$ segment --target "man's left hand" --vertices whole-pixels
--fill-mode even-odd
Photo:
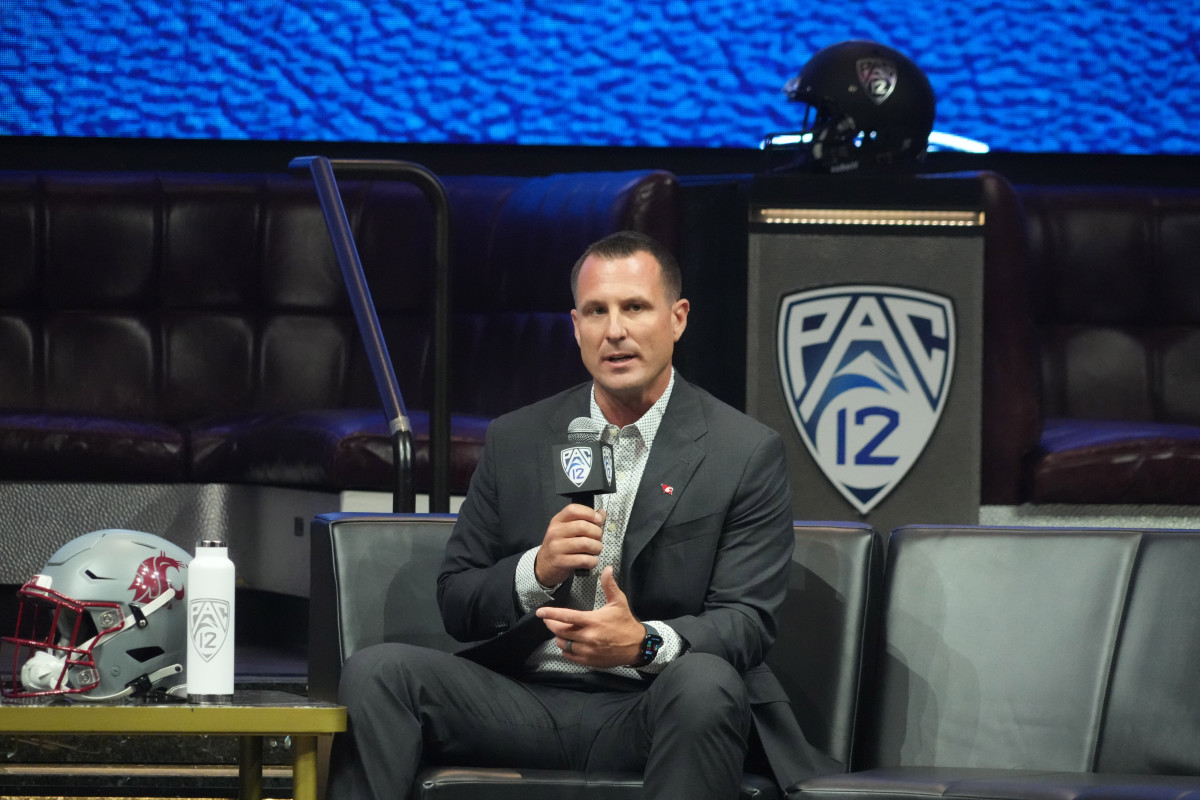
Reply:
[[[556,643],[567,660],[582,666],[604,668],[630,665],[637,659],[646,630],[630,611],[626,595],[619,589],[610,566],[602,571],[600,581],[606,600],[605,606],[589,611],[552,606],[541,606],[536,612],[556,638]]]

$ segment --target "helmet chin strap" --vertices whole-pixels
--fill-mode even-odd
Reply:
[[[173,664],[142,676],[129,683],[120,691],[104,696],[98,696],[83,694],[78,695],[77,699],[88,702],[102,702],[126,698],[138,691],[148,689],[160,681],[183,671],[183,666],[179,664]]]
[[[130,606],[132,613],[125,617],[124,621],[120,628],[99,633],[91,639],[78,646],[82,650],[94,647],[118,635],[133,626],[144,627],[148,624],[147,620],[149,616],[172,600],[176,599],[176,591],[162,593],[158,597],[141,607]]]

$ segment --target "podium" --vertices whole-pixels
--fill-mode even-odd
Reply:
[[[979,523],[984,224],[981,184],[973,178],[897,176],[797,175],[756,178],[751,188],[749,208],[746,411],[785,437],[795,516],[800,519],[862,521],[885,533],[903,524],[975,524]]]

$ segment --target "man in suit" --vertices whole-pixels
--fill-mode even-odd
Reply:
[[[337,740],[331,771],[332,797],[398,797],[423,762],[535,768],[642,772],[648,798],[736,798],[749,743],[756,742],[783,788],[815,771],[822,758],[805,743],[777,680],[762,662],[776,635],[776,618],[788,586],[793,516],[780,435],[687,383],[672,367],[673,348],[686,328],[690,305],[681,295],[679,269],[671,253],[649,236],[623,231],[590,246],[572,270],[574,332],[592,381],[502,417],[489,427],[483,453],[448,545],[437,593],[446,628],[457,640],[479,643],[456,656],[400,644],[377,645],[354,655],[344,666],[340,693],[350,718],[348,733]],[[587,507],[556,495],[551,447],[564,441],[571,420],[583,416],[615,429],[616,492]]]

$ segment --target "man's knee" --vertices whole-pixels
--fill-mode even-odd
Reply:
[[[339,700],[349,708],[356,705],[372,705],[383,694],[394,696],[405,694],[409,684],[424,672],[436,672],[436,666],[431,662],[444,655],[438,651],[400,643],[382,643],[365,648],[351,655],[343,664],[339,684]]]
[[[750,704],[744,680],[728,662],[716,656],[702,653],[691,653],[671,663],[656,679],[654,686],[662,692],[665,713],[677,715],[688,725],[707,726],[713,724],[734,724],[737,728],[748,731],[751,719]]]

